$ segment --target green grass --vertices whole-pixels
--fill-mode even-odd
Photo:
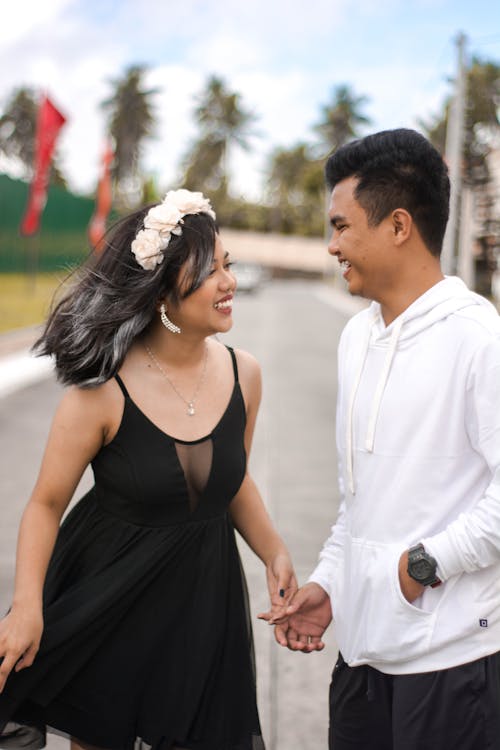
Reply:
[[[65,277],[65,273],[44,273],[33,276],[25,274],[14,273],[10,274],[0,274],[0,332],[21,328],[42,323],[48,313],[53,295]]]

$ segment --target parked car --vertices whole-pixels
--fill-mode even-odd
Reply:
[[[268,273],[260,264],[247,262],[236,262],[232,269],[233,272],[237,280],[237,285],[238,291],[249,292],[254,292],[261,286],[268,277]]]

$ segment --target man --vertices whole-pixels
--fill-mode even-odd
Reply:
[[[339,346],[337,437],[342,502],[336,524],[320,555],[320,562],[275,629],[278,642],[307,653],[323,648],[322,635],[333,615],[340,652],[330,688],[330,748],[341,750],[475,750],[500,747],[500,320],[493,306],[454,277],[443,277],[439,258],[448,215],[449,185],[446,166],[437,151],[417,132],[403,129],[378,133],[342,147],[329,158],[325,176],[332,191],[329,215],[333,232],[328,251],[338,259],[350,292],[374,301],[346,324]]]

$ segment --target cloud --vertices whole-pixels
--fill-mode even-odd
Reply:
[[[353,88],[357,94],[365,94],[368,98],[364,111],[372,120],[369,130],[399,127],[416,127],[420,119],[427,120],[440,109],[446,96],[450,93],[449,85],[444,77],[437,76],[435,70],[425,62],[416,65],[402,64],[375,64],[369,67],[360,67],[351,76]]]
[[[36,0],[18,0],[18,2],[8,2],[2,4],[2,21],[0,25],[0,48],[6,51],[15,44],[32,35],[40,30],[45,29],[58,22],[63,12],[74,5],[75,0],[48,0],[48,2],[40,2]]]
[[[195,47],[202,46],[204,41],[209,44],[213,37],[232,36],[241,41],[244,37],[251,45],[266,49],[270,55],[289,39],[294,40],[299,35],[320,36],[349,9],[349,0],[314,0],[307,5],[301,0],[256,0],[235,4],[233,0],[214,0],[210,3],[205,0],[186,0],[182,3],[160,3],[156,0],[143,0],[140,4],[133,0],[127,0],[120,4],[120,22],[133,25],[141,36],[149,38],[154,44],[156,37],[165,40],[180,38],[192,42]]]
[[[200,93],[209,74],[221,75],[229,88],[241,93],[243,106],[259,115],[255,127],[260,136],[252,138],[253,151],[248,154],[234,151],[232,162],[236,190],[258,198],[260,182],[270,150],[278,145],[289,146],[312,137],[311,127],[319,118],[321,105],[329,103],[334,86],[348,82],[356,94],[370,97],[364,112],[372,117],[374,129],[416,124],[419,117],[427,118],[438,110],[449,89],[444,76],[453,62],[450,30],[466,11],[450,0],[435,0],[441,16],[429,21],[429,0],[417,0],[409,6],[402,0],[360,0],[355,4],[346,0],[260,0],[235,4],[233,0],[183,0],[182,4],[153,0],[73,0],[19,0],[5,5],[0,30],[0,105],[16,86],[27,85],[47,90],[69,119],[60,136],[61,160],[74,188],[84,191],[94,190],[107,121],[99,103],[111,94],[110,80],[121,78],[127,65],[144,62],[149,68],[145,85],[161,89],[154,99],[158,121],[156,136],[144,146],[144,164],[164,188],[179,184],[181,160],[197,131],[192,116],[195,96]],[[463,14],[451,21],[451,10]],[[473,12],[475,23],[481,14]]]

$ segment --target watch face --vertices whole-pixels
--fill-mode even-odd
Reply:
[[[412,577],[414,577],[417,581],[424,580],[434,573],[434,566],[427,560],[422,558],[412,562],[411,567]]]

